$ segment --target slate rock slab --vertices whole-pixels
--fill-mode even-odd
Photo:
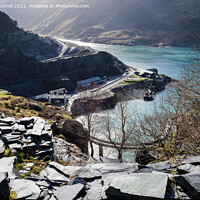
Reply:
[[[108,186],[115,177],[116,179],[116,176],[119,177],[123,178],[125,176],[130,175],[126,172],[123,172],[119,173],[115,174],[117,173],[111,173],[105,174],[103,175],[101,180],[102,180],[104,186]]]
[[[31,133],[31,135],[40,136],[41,136],[43,128],[44,128],[46,122],[44,122],[46,121],[40,118],[37,118],[35,123],[33,127],[33,129]]]
[[[2,135],[11,133],[13,131],[13,127],[11,126],[2,126],[0,127],[1,133]]]
[[[138,171],[134,172],[137,173],[153,173],[151,172],[157,171],[164,172],[161,170],[156,170],[150,167],[151,168],[143,168]]]
[[[53,148],[46,148],[44,149],[43,149],[40,151],[35,154],[37,155],[48,155],[52,153],[53,152]]]
[[[20,142],[21,139],[19,135],[5,134],[7,135],[3,135],[2,138],[5,142],[6,143],[10,144],[11,143]]]
[[[190,157],[184,160],[183,160],[182,164],[187,164],[187,163],[196,165],[200,165],[200,156],[192,156],[194,157]]]
[[[96,180],[91,183],[91,187],[87,193],[86,198],[85,196],[84,200],[100,200],[101,198],[102,189],[103,187],[101,183],[101,180],[96,179]]]
[[[84,179],[89,179],[100,178],[102,175],[103,174],[99,171],[93,168],[89,165],[82,167],[78,172],[77,174],[79,178],[80,177]]]
[[[180,173],[199,173],[200,175],[200,166],[196,166],[191,164],[186,164],[184,165],[178,166],[177,168]]]
[[[45,188],[50,188],[51,186],[52,185],[48,182],[44,180],[40,180],[35,183],[39,186],[41,186]]]
[[[3,200],[7,200],[9,196],[10,192],[8,181],[8,173],[2,172],[0,172],[0,199]]]
[[[16,158],[17,157],[3,157],[5,158],[1,158],[0,161],[0,172],[8,172],[8,176],[11,180],[12,179],[16,178],[16,176],[13,172],[13,167],[14,169],[13,165]]]
[[[107,199],[108,198],[106,194],[106,190],[108,189],[111,182],[115,177],[116,179],[116,173],[111,173],[107,174],[104,174],[101,179],[101,180],[103,184],[102,193],[101,191],[101,196],[103,199]],[[128,172],[123,172],[119,173],[118,171],[117,176],[117,177],[121,176],[123,179],[123,176],[128,175]],[[121,195],[121,194],[122,193],[118,194]]]
[[[12,143],[14,144],[9,144],[9,148],[17,150],[21,150],[22,145],[17,143]]]
[[[35,182],[31,180],[19,179],[15,179],[12,183],[12,188],[11,190],[16,192],[17,196],[17,199],[23,199],[21,198],[32,199],[38,199],[40,195],[41,190],[40,190],[39,186],[37,186]]]
[[[10,125],[14,124],[16,122],[15,118],[9,117],[5,118],[0,118],[0,123],[2,123]]]
[[[62,183],[67,182],[69,181],[69,177],[68,177],[64,174],[57,171],[56,169],[49,166],[48,167],[41,171],[40,173],[40,177],[43,178],[47,178],[53,183],[58,184]]]
[[[167,174],[156,173],[156,174],[149,174],[140,173],[142,174],[137,173],[139,174],[133,174],[124,176],[123,178],[121,177],[117,177],[112,180],[110,185],[106,193],[109,198],[109,192],[112,196],[113,192],[113,188],[116,192],[117,190],[119,191],[123,194],[129,196],[130,198],[139,197],[143,198],[143,199],[147,198],[151,198],[152,199],[157,198],[164,199],[166,191],[167,181],[168,183],[168,178]]]
[[[138,170],[138,163],[98,163],[96,164],[90,164],[89,166],[94,169],[97,170],[103,174],[110,173],[125,172],[129,172],[131,173],[137,170]]]
[[[191,186],[195,188],[199,194],[200,196],[200,174],[186,174],[188,175],[183,175],[184,178],[189,182]]]
[[[59,172],[61,172],[65,174],[66,176],[70,176],[75,175],[78,173],[78,169],[79,170],[83,167],[77,166],[64,166],[56,162],[50,162],[49,165],[54,168]]]
[[[68,185],[72,185],[77,184],[79,183],[84,185],[85,183],[84,179],[80,178],[81,177],[77,177],[75,178],[70,180],[68,184]]]
[[[101,159],[102,163],[121,163],[122,161],[118,159],[105,158],[101,156],[100,157],[100,161]]]
[[[26,132],[25,126],[21,124],[17,124],[17,122],[13,127],[13,129],[16,133],[18,131],[21,132]]]
[[[147,166],[152,168],[156,170],[166,170],[170,168],[171,168],[171,166],[168,161],[163,161],[165,162],[161,162],[152,164],[148,164]]]
[[[32,117],[26,117],[19,120],[19,122],[20,124],[25,125],[30,125],[28,124],[34,123],[34,118]]]
[[[71,200],[75,199],[82,190],[83,190],[84,186],[83,184],[77,184],[73,185],[69,185],[63,186],[57,189],[54,194],[59,200]]]

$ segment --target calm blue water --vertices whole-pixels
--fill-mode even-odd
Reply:
[[[191,63],[191,59],[193,56],[193,50],[189,48],[171,47],[166,47],[162,48],[143,46],[134,46],[132,47],[128,46],[110,45],[91,43],[86,43],[77,41],[73,41],[73,42],[83,46],[89,46],[94,49],[102,51],[106,51],[112,54],[117,57],[123,62],[129,66],[136,68],[154,68],[156,67],[159,71],[160,74],[165,74],[173,78],[177,78],[179,74],[185,65],[187,65]]]

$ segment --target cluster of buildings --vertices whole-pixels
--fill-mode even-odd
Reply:
[[[71,96],[65,88],[59,88],[61,89],[52,90],[47,93],[39,95],[34,97],[34,99],[38,101],[45,102],[53,103],[54,105],[61,106],[66,105],[71,97]],[[101,78],[97,76],[88,79],[82,80],[77,82],[77,86],[78,90],[83,90],[91,88],[103,83],[103,80],[107,78],[105,75],[102,80]],[[157,68],[154,68],[150,69],[139,69],[135,71],[135,75],[137,75],[141,77],[152,79],[158,79],[160,78]]]
[[[34,97],[34,101],[35,100],[43,102],[46,102],[53,103],[53,104],[58,106],[62,106],[66,105],[71,97],[71,96],[65,88],[60,88],[58,89],[49,91],[48,93],[41,94]],[[97,76],[98,77],[92,77],[94,78],[87,79],[80,81],[77,82],[77,88],[82,89],[88,88],[94,85],[95,85],[99,84],[103,82],[101,78]]]
[[[61,89],[52,90],[47,93],[42,94],[34,97],[34,99],[38,101],[45,102],[53,103],[55,105],[59,106],[66,105],[68,101],[71,96],[65,88],[59,88]]]

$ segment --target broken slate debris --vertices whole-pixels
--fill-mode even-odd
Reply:
[[[61,138],[54,137],[52,140],[53,141],[54,151],[54,156],[56,157],[63,162],[72,165],[81,165],[79,166],[85,165],[88,160],[88,157],[79,150],[81,149],[77,148],[74,144],[69,143]]]
[[[71,200],[75,199],[84,187],[84,185],[79,183],[80,184],[70,185],[63,186],[57,189],[54,194],[55,194],[56,197],[60,200]]]
[[[65,141],[63,138],[53,137],[51,127],[45,120],[37,117],[31,117],[18,120],[3,118],[0,123],[0,156],[4,156],[4,151],[9,148],[14,152],[26,152],[34,157],[48,155],[52,155],[52,159],[45,164],[37,174],[29,174],[32,170],[35,166],[35,161],[23,162],[23,168],[18,172],[14,167],[14,162],[17,157],[0,157],[0,199],[7,200],[10,192],[15,192],[18,199],[30,200],[31,199],[38,200],[42,199],[47,200],[61,200],[82,199],[86,200],[117,199],[129,200],[134,199],[200,199],[200,156],[177,160],[174,165],[172,161],[168,161],[147,165],[140,165],[137,163],[122,163],[118,160],[101,157],[99,161],[87,157],[74,145]],[[27,178],[23,178],[23,174],[27,174]]]
[[[16,192],[17,198],[18,199],[24,199],[22,198],[31,199],[38,199],[40,195],[41,190],[40,189],[38,185],[37,186],[35,182],[31,180],[20,179],[16,179],[12,182],[12,186],[11,190]]]
[[[8,178],[13,179],[17,178],[16,177],[16,176],[13,172],[14,165],[13,167],[13,165],[16,158],[17,157],[4,157],[0,159],[0,172],[7,172],[8,174]]]
[[[185,171],[186,174],[182,175],[174,175],[170,174],[170,170],[163,172],[156,170],[140,173],[141,168],[139,167],[137,163],[107,163],[85,164],[85,166],[76,166],[62,165],[54,161],[48,163],[47,167],[42,170],[39,175],[32,175],[24,179],[16,176],[13,172],[13,166],[15,157],[11,157],[7,158],[5,157],[0,159],[0,185],[1,181],[5,183],[4,187],[16,192],[17,199],[37,199],[35,200],[44,199],[57,199],[61,200],[63,199],[67,200],[78,199],[90,200],[113,199],[122,199],[126,200],[133,199],[200,199],[200,174],[196,173],[197,174]],[[24,167],[28,170],[35,164],[33,163],[26,163]],[[154,169],[146,166],[144,165],[142,169]],[[179,164],[179,167],[183,166],[183,169],[185,164]],[[10,178],[10,183],[7,179]],[[1,187],[0,189],[0,196],[1,194]]]
[[[87,196],[86,194],[85,200],[95,200],[93,199],[97,200],[101,200],[101,196],[103,185],[102,187],[101,180],[99,179],[97,179],[91,183],[88,183],[92,186],[91,187],[87,192]]]
[[[67,183],[69,180],[69,176],[64,175],[66,174],[61,173],[57,170],[54,168],[50,166],[48,166],[48,167],[41,171],[40,173],[40,177],[44,179],[45,178],[47,178],[52,184],[59,185],[63,183]]]
[[[15,120],[14,118],[8,118],[0,119],[1,126],[0,127],[1,139],[4,141],[5,145],[9,147],[12,151],[14,153],[22,151],[28,153],[32,155],[36,155],[44,156],[48,155],[52,156],[53,152],[52,133],[52,131],[49,124],[44,120],[38,117],[26,117],[19,120]]]

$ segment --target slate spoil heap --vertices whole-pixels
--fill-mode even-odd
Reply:
[[[4,143],[6,147],[9,147],[12,151],[12,153],[16,153],[21,151],[26,152],[27,152],[31,155],[35,156],[36,155],[40,156],[41,155],[48,155],[52,156],[53,155],[52,134],[51,125],[50,125],[44,120],[38,117],[31,117],[23,118],[19,120],[14,119],[14,118],[9,117],[7,118],[0,119],[0,127],[1,139]],[[3,153],[3,150],[0,152]]]
[[[1,152],[0,165],[0,200],[17,199],[42,200],[71,200],[75,199],[80,200],[94,200],[109,199],[113,200],[148,199],[200,199],[200,156],[185,158],[158,163],[146,165],[141,165],[137,163],[122,163],[118,160],[114,159],[100,158],[101,163],[94,160],[81,153],[76,146],[67,142],[60,138],[53,137],[50,125],[41,118],[32,117],[18,120],[11,118],[0,118],[0,128],[1,132],[0,147]],[[12,156],[24,151],[32,155],[33,159],[40,158],[37,162],[44,162],[44,166],[38,173],[34,173],[22,178],[25,170],[30,171],[35,166],[35,162],[28,162],[24,159],[24,169],[19,171],[15,168],[18,157]],[[5,157],[5,152],[9,147],[14,154],[9,157]],[[48,161],[42,159],[47,155],[51,157]]]

